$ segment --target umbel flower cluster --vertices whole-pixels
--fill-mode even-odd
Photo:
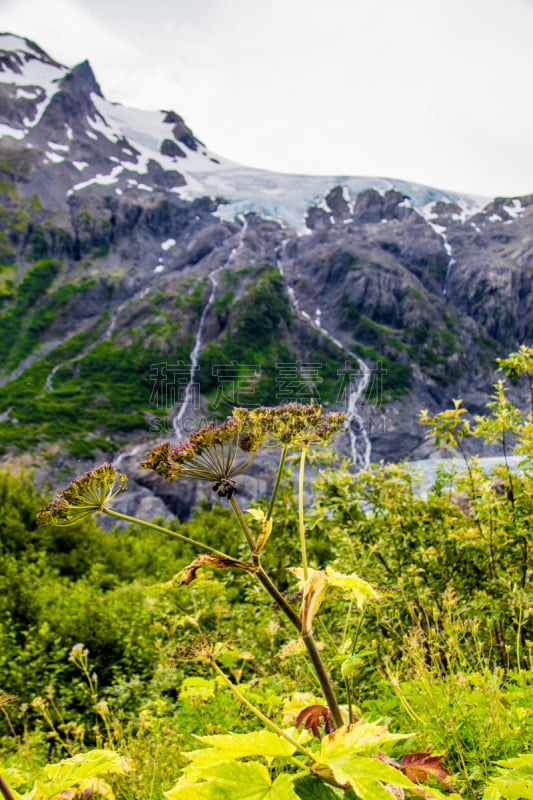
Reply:
[[[158,445],[147,454],[145,461],[141,462],[141,467],[154,470],[157,474],[169,480],[174,480],[179,476],[211,481],[213,490],[221,496],[231,497],[236,489],[235,477],[250,465],[255,455],[255,450],[241,463],[236,464],[240,436],[244,425],[243,420],[230,416],[217,428],[212,421],[197,431],[187,440],[181,442],[172,450],[168,442]]]
[[[213,490],[220,496],[231,498],[237,489],[235,478],[251,464],[260,445],[306,448],[322,444],[339,431],[344,421],[344,414],[332,413],[323,418],[321,406],[315,403],[307,405],[292,403],[276,407],[260,407],[250,411],[238,408],[217,428],[212,421],[172,449],[168,442],[154,447],[140,465],[170,480],[175,480],[178,476],[194,478],[211,482]],[[118,474],[112,464],[106,463],[75,479],[45,507],[38,513],[37,522],[41,525],[70,525],[102,511],[117,516],[108,507],[111,500],[126,487],[126,476]],[[241,460],[236,459],[240,450],[243,455]]]
[[[36,520],[39,525],[70,525],[100,512],[118,493],[126,488],[126,475],[118,475],[114,467],[110,463],[105,463],[91,471],[83,474],[74,480],[46,506],[40,510]]]
[[[241,450],[255,450],[261,444],[272,447],[283,446],[305,448],[322,445],[339,431],[345,420],[344,414],[337,412],[328,413],[324,418],[321,405],[314,402],[305,405],[294,402],[274,407],[259,407],[250,411],[243,409],[235,409],[233,413],[236,417],[245,419],[245,434],[241,443]]]
[[[305,448],[323,444],[340,429],[345,420],[342,413],[330,413],[324,419],[321,406],[315,403],[307,404],[291,403],[275,407],[260,407],[251,411],[238,407],[218,428],[211,422],[172,449],[168,442],[157,446],[150,451],[141,466],[154,471],[169,480],[174,480],[179,476],[211,481],[213,490],[220,496],[231,497],[236,490],[235,476],[242,472],[251,464],[260,445]],[[236,459],[239,449],[247,455],[243,460],[237,463]]]

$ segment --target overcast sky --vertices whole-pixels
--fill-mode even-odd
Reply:
[[[275,171],[333,175],[376,175],[416,181],[440,188],[492,196],[533,194],[533,0],[171,0],[0,0],[1,29],[32,39],[67,67],[88,58],[107,99],[146,109],[174,108],[211,150],[241,163]]]

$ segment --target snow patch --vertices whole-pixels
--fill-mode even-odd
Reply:
[[[154,272],[157,273],[159,273],[163,271],[165,267],[159,264],[154,268]]]
[[[63,151],[67,151],[69,150],[69,146],[60,144],[55,142],[48,142],[48,147],[52,148],[52,150]]]
[[[39,87],[34,87],[30,86],[28,87],[17,87],[16,94],[16,99],[35,99],[35,95],[39,93]]]
[[[49,152],[47,151],[45,155],[51,162],[56,163],[60,163],[64,161],[64,157],[54,152]]]
[[[0,123],[0,136],[9,136],[15,139],[23,139],[27,131],[24,129],[15,129],[8,125]]]
[[[98,174],[94,177],[86,181],[79,183],[72,187],[72,188],[68,194],[82,189],[94,184],[104,185],[108,185],[117,181],[119,176],[123,169],[122,164],[112,170],[110,174],[106,175]]]
[[[161,244],[161,249],[165,251],[169,251],[168,250],[176,245],[176,240],[172,238],[170,238]]]
[[[506,212],[514,219],[520,216],[525,210],[522,204],[520,199],[514,198],[509,202],[505,203],[504,207]]]
[[[89,166],[89,162],[72,161],[72,163],[79,171],[83,171],[85,168]]]

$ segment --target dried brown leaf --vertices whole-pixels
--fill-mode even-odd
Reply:
[[[225,557],[215,554],[208,553],[199,555],[186,567],[180,572],[180,583],[183,585],[189,585],[197,576],[196,574],[199,568],[204,567],[208,567],[217,569],[226,568],[236,568],[254,572],[255,568],[253,564],[228,557]]]

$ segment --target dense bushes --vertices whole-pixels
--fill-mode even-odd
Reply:
[[[47,685],[54,684],[66,713],[79,705],[79,692],[69,686],[77,673],[68,660],[69,650],[80,641],[90,650],[92,663],[104,690],[118,681],[136,678],[148,682],[156,666],[162,641],[168,640],[168,631],[160,624],[161,608],[146,589],[159,581],[169,580],[194,554],[191,548],[171,539],[131,526],[122,530],[102,531],[92,519],[71,527],[36,527],[36,513],[45,501],[45,495],[32,487],[31,477],[2,470],[0,474],[0,556],[3,568],[0,578],[0,685],[3,691],[16,695],[21,702],[29,703],[33,697],[44,693]],[[219,542],[231,538],[233,522],[228,511],[203,511],[181,528]]]

